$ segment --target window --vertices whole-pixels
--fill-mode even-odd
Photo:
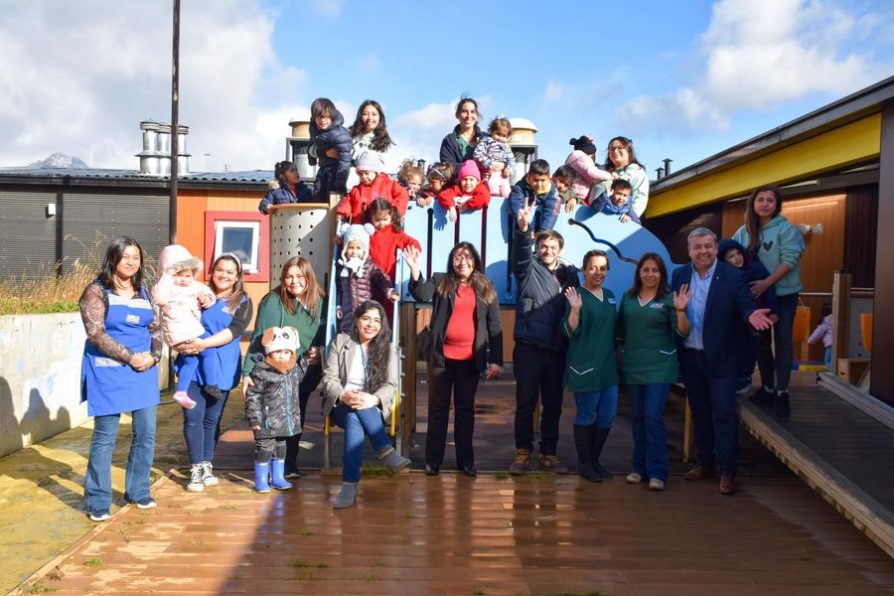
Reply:
[[[227,253],[232,253],[238,256],[242,262],[245,273],[258,273],[260,269],[260,222],[219,220],[214,223],[214,234],[215,240],[214,257]]]

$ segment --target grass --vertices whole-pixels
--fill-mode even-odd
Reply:
[[[83,564],[85,566],[94,567],[98,567],[102,565],[103,561],[99,558],[92,558],[84,561]]]
[[[325,563],[311,563],[305,560],[300,559],[296,559],[289,564],[290,567],[297,569],[309,569],[313,568],[320,569],[324,569],[330,567]]]
[[[309,537],[316,536],[317,532],[308,529],[304,529],[300,531],[300,535],[303,537]]]
[[[39,594],[43,593],[57,591],[54,589],[46,586],[39,582],[26,585],[23,589],[23,592],[29,594]]]

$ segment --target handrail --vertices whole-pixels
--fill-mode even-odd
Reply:
[[[337,334],[338,322],[336,316],[337,303],[336,290],[336,268],[339,251],[339,245],[333,246],[333,254],[329,269],[330,273],[328,292],[328,301],[325,340],[324,350],[328,351],[329,346],[332,340]]]

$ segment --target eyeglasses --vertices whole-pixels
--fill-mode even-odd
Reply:
[[[464,261],[469,262],[474,262],[474,258],[470,255],[458,254],[453,257],[453,262],[460,262]]]

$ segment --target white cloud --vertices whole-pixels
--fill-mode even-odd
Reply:
[[[723,130],[736,113],[747,110],[764,110],[820,91],[840,96],[854,91],[884,76],[884,68],[867,55],[854,52],[848,54],[842,47],[844,42],[856,34],[858,27],[872,26],[873,20],[856,18],[827,2],[808,2],[804,0],[757,0],[750,2],[735,0],[721,0],[714,5],[710,25],[701,38],[700,48],[704,58],[704,71],[697,81],[665,95],[636,97],[620,108],[619,117],[634,131],[657,127],[667,130]]]
[[[564,95],[564,90],[563,86],[554,80],[550,80],[548,83],[543,96],[545,101],[553,101],[561,99]]]
[[[343,3],[343,0],[311,0],[310,5],[315,11],[328,17],[335,17],[339,15],[341,11]]]

